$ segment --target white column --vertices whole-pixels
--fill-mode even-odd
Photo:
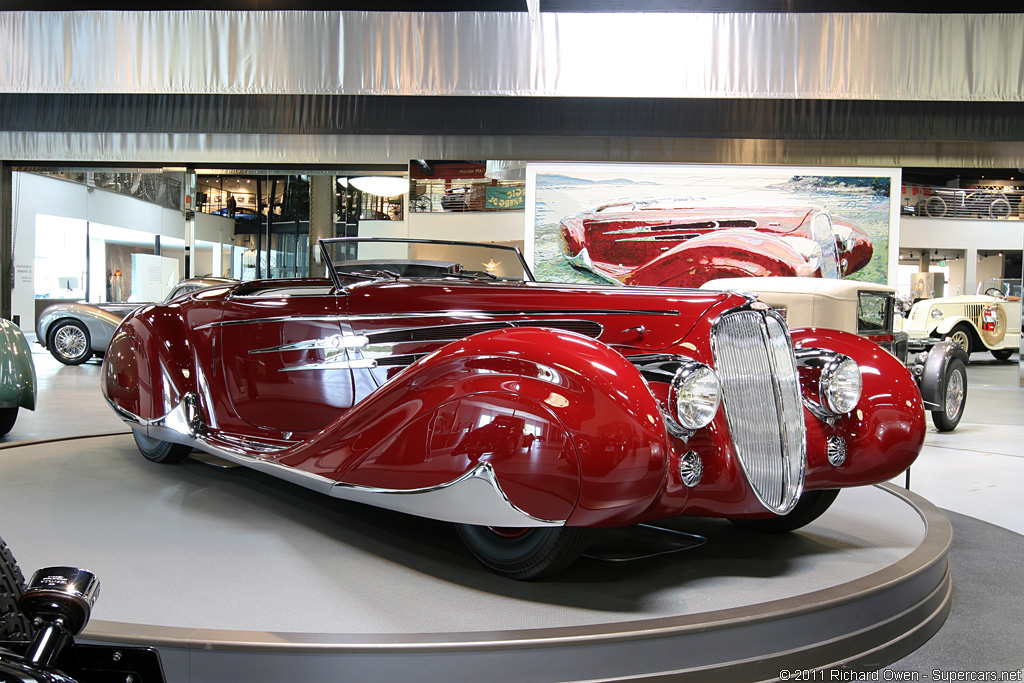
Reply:
[[[964,287],[961,294],[973,294],[977,287],[978,248],[968,247],[966,251],[966,264],[964,278]]]

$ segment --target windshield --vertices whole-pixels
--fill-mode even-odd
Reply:
[[[533,277],[519,249],[509,245],[396,238],[335,238],[320,240],[321,252],[329,266],[328,273],[339,287],[351,284],[353,280],[372,279],[424,278],[431,279],[472,279],[484,281],[532,281]]]
[[[979,283],[977,290],[977,294],[987,294],[991,296],[1000,296],[1004,297],[1015,296],[1020,297],[1022,288],[1021,283],[1021,279],[1003,278],[988,278]]]

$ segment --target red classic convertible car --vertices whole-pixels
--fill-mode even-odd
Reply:
[[[837,278],[858,271],[869,263],[874,249],[866,234],[854,224],[835,219],[825,210],[806,206],[765,208],[706,206],[692,202],[662,200],[611,204],[563,218],[559,232],[565,254],[574,267],[586,270],[617,284],[696,287],[714,278],[755,276],[807,276]]]
[[[921,395],[904,365],[881,348],[850,333],[824,330],[788,330],[783,318],[753,297],[727,292],[536,283],[518,250],[501,246],[429,241],[344,238],[320,242],[330,279],[264,280],[214,288],[135,311],[120,324],[103,361],[103,391],[110,405],[132,427],[139,450],[153,462],[174,462],[196,448],[326,494],[453,523],[473,554],[489,569],[515,579],[535,578],[562,569],[582,554],[590,527],[621,526],[684,515],[723,517],[770,531],[792,530],[813,520],[829,506],[840,488],[886,481],[907,469],[919,453],[925,431]]]

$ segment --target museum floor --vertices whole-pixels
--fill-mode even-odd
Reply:
[[[1019,590],[1024,574],[1020,559],[1024,552],[1024,429],[1018,417],[1024,413],[1024,391],[1016,387],[1016,363],[998,363],[977,353],[969,369],[969,398],[963,423],[957,431],[946,435],[930,429],[923,454],[911,471],[911,490],[946,511],[954,532],[949,558],[953,579],[953,607],[945,625],[927,643],[888,667],[888,671],[1015,671],[1024,666],[1024,626],[1019,618],[1024,601]],[[39,462],[64,469],[66,477],[96,477],[101,468],[91,468],[74,459],[47,460],[47,449],[30,442],[76,437],[127,434],[127,429],[105,405],[98,391],[99,365],[95,361],[79,367],[61,366],[40,348],[34,356],[39,378],[39,404],[37,412],[22,411],[15,429],[0,444],[19,445],[7,454],[8,464],[15,465],[14,458],[38,458]],[[402,590],[385,590],[380,582],[362,589],[370,619],[387,622],[397,604],[429,585],[421,579],[446,579],[444,568],[417,565],[406,558],[385,553],[389,572],[397,571]],[[536,615],[546,613],[573,598],[548,592],[537,602],[537,614],[509,613],[499,590],[486,581],[465,587],[479,601],[471,616],[478,629],[492,628],[489,618],[528,629]],[[273,508],[271,517],[293,517],[288,523],[317,512],[290,500],[289,488],[257,481],[260,501]],[[159,590],[166,584],[181,585],[182,576],[153,577],[147,609],[170,614],[183,610]],[[122,436],[107,436],[109,442],[94,438],[82,443],[82,458],[124,447]],[[590,612],[613,612],[648,595],[606,595],[600,604],[587,606]],[[890,514],[884,497],[850,502],[876,516]],[[255,536],[236,529],[225,551],[236,545],[239,553]],[[19,522],[5,514],[2,532],[17,553],[12,528]],[[263,592],[280,577],[260,577],[259,567],[249,567]],[[372,535],[392,532],[360,516],[358,520]],[[215,476],[202,474],[206,484],[225,491],[226,484]],[[443,630],[448,615],[436,614],[433,631]],[[641,607],[656,617],[662,605],[646,604]],[[116,480],[99,489],[116,496]],[[126,464],[116,459],[108,471],[112,475]],[[850,568],[842,562],[827,571],[840,573]],[[116,601],[114,589],[105,592],[102,601]],[[570,616],[587,623],[587,609]],[[132,496],[138,506],[146,500],[144,491]],[[139,537],[137,547],[159,553]],[[443,547],[444,556],[459,555],[459,549]],[[22,558],[26,570],[34,569],[31,556]],[[344,569],[338,566],[337,577],[346,581]],[[181,572],[201,571],[201,567],[185,567]],[[76,563],[75,557],[61,557],[61,562]],[[54,506],[60,503],[40,499],[40,504]],[[835,533],[848,536],[850,532],[841,528]],[[827,577],[826,584],[842,577]],[[1,467],[6,451],[0,450]]]

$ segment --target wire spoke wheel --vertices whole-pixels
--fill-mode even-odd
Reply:
[[[945,403],[945,412],[948,419],[955,419],[961,410],[965,393],[965,388],[962,374],[958,372],[953,372],[950,376],[950,380],[946,390]]]
[[[969,332],[965,325],[959,323],[951,332],[947,337],[948,340],[959,346],[968,354],[970,354],[972,350],[971,345],[971,337]]]
[[[943,375],[942,395],[940,404],[941,408],[931,412],[932,422],[940,432],[947,432],[952,431],[957,427],[963,416],[967,394],[967,379],[966,368],[963,362],[957,358],[951,358],[944,370]]]
[[[84,351],[86,343],[84,334],[76,328],[71,326],[66,326],[59,330],[55,338],[56,346],[59,352],[66,357],[76,357]]]
[[[68,365],[75,365],[83,363],[90,358],[92,354],[91,343],[88,331],[82,323],[76,320],[65,320],[54,327],[49,337],[49,350],[56,360]]]

